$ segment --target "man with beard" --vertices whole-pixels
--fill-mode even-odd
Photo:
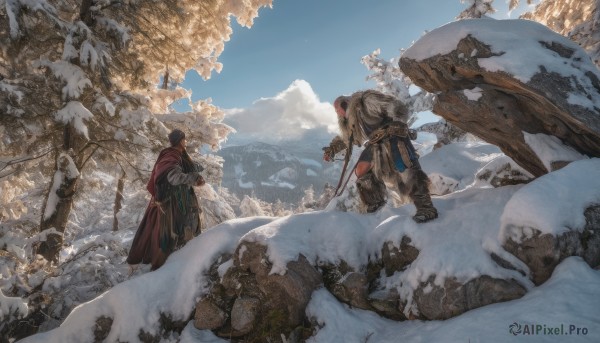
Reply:
[[[185,132],[175,128],[168,136],[171,146],[161,151],[153,168],[147,188],[152,197],[134,238],[127,260],[128,264],[133,265],[141,263],[152,265],[152,270],[159,268],[171,253],[181,247],[188,241],[199,234],[201,229],[200,220],[201,210],[192,186],[201,186],[205,184],[204,178],[200,175],[201,167],[192,161],[186,150],[186,143]]]
[[[334,102],[334,107],[338,116],[338,122],[342,135],[334,138],[329,147],[324,148],[323,160],[331,161],[337,153],[347,148],[352,144],[365,147],[354,170],[357,177],[357,186],[360,198],[368,213],[374,212],[381,208],[386,202],[386,183],[396,186],[401,193],[409,196],[415,205],[417,210],[413,218],[416,222],[421,223],[437,218],[438,214],[432,203],[428,188],[429,180],[427,176],[422,170],[418,160],[418,156],[410,140],[409,130],[407,124],[408,112],[404,104],[394,97],[372,90],[357,92],[349,96],[340,96]]]

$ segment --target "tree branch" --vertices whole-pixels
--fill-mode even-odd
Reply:
[[[45,156],[49,153],[54,150],[53,148],[37,156],[26,156],[7,161],[0,161],[0,171],[2,171],[8,167],[14,165],[41,158]]]
[[[151,170],[145,170],[138,167],[133,164],[129,161],[129,158],[122,153],[116,150],[112,149],[109,148],[95,141],[93,141],[88,144],[91,144],[99,146],[98,147],[110,152],[111,152],[122,157],[125,162],[135,170],[138,171],[151,172]],[[89,159],[89,157],[85,160]]]

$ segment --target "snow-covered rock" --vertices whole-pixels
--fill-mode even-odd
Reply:
[[[518,191],[507,204],[502,215],[499,238],[506,250],[520,259],[530,268],[532,280],[537,284],[545,282],[550,276],[556,265],[569,256],[580,256],[593,267],[600,265],[600,193],[600,181],[596,175],[600,167],[600,159],[590,159],[573,163],[560,170],[541,177]]]
[[[525,183],[532,179],[532,175],[518,165],[510,158],[502,153],[498,147],[481,141],[473,141],[471,142],[461,142],[445,145],[422,157],[420,163],[423,169],[428,175],[431,182],[430,192],[434,195],[444,195],[471,187],[477,187],[490,186],[495,187]]]
[[[585,51],[575,43],[538,23],[522,20],[471,19],[454,22],[431,31],[415,43],[403,55],[400,62],[401,70],[419,86],[437,95],[433,111],[452,124],[497,146],[507,155],[535,176],[540,176],[573,160],[572,154],[564,154],[571,148],[583,155],[600,157],[600,73]],[[556,137],[559,145],[564,145],[551,161],[545,161],[543,154],[531,144],[527,135],[543,134]],[[545,144],[545,149],[555,149]],[[478,97],[471,94],[476,90]],[[465,94],[465,89],[472,93]],[[553,162],[557,167],[550,167]]]
[[[493,303],[514,299],[542,299],[545,291],[537,288],[531,280],[533,272],[526,263],[503,248],[504,238],[516,227],[533,226],[525,223],[545,221],[546,225],[534,225],[549,232],[566,232],[566,227],[585,227],[584,210],[600,196],[598,158],[574,162],[564,168],[523,185],[511,185],[494,188],[488,184],[475,182],[468,188],[432,199],[440,214],[436,220],[418,225],[411,218],[416,208],[410,204],[395,208],[388,205],[377,213],[366,215],[332,209],[294,215],[277,219],[260,217],[226,222],[207,231],[170,256],[165,265],[156,271],[137,276],[114,287],[101,296],[76,308],[59,328],[27,338],[23,342],[76,342],[101,337],[107,341],[139,341],[142,333],[147,337],[178,335],[182,327],[181,337],[216,337],[242,334],[257,335],[263,325],[277,324],[277,336],[268,331],[273,340],[301,336],[315,340],[326,342],[329,328],[338,319],[322,317],[328,310],[317,304],[327,304],[345,317],[343,303],[366,310],[374,316],[360,313],[371,325],[391,325],[396,321],[382,322],[382,317],[405,321],[404,328],[413,334],[417,327],[428,326],[444,331],[455,321],[464,323],[464,318],[472,318],[471,311],[482,311],[492,323],[497,318],[506,320],[506,313],[513,313],[512,307],[504,305],[502,315],[496,315]],[[585,309],[576,325],[590,326],[594,321],[591,308],[574,294],[562,295]],[[584,288],[591,298],[599,298],[598,288]],[[568,325],[575,314],[571,312],[558,316]],[[566,278],[558,278],[552,289],[562,289]],[[405,319],[450,319],[446,322],[425,322]],[[185,323],[195,311],[197,328]],[[583,278],[594,279],[589,272],[578,266]],[[599,333],[590,332],[587,338],[600,339]],[[520,309],[520,300],[507,303]],[[100,323],[111,330],[99,333]],[[511,322],[503,324],[505,335]],[[234,308],[237,298],[245,299]],[[454,154],[440,155],[452,159]],[[481,167],[476,163],[473,174]],[[209,310],[216,307],[223,312]]]
[[[203,329],[211,328],[221,337],[236,337],[245,336],[249,339],[261,341],[274,339],[279,340],[281,332],[288,333],[303,323],[305,309],[314,290],[322,284],[321,274],[300,254],[297,261],[290,261],[286,266],[287,272],[282,275],[270,273],[271,268],[265,246],[254,243],[241,243],[233,255],[233,262],[223,276],[210,285],[210,293],[196,305],[196,328]],[[224,312],[229,321],[220,321]],[[216,327],[209,323],[222,324]],[[215,307],[217,311],[211,312]],[[206,319],[206,323],[200,319]]]

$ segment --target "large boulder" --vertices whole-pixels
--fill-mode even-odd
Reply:
[[[279,341],[282,334],[288,337],[302,337],[302,331],[310,332],[311,327],[306,327],[305,310],[314,290],[324,285],[339,301],[352,307],[373,311],[391,320],[423,319],[432,320],[447,319],[484,305],[515,299],[525,295],[526,289],[513,279],[504,280],[483,275],[467,280],[459,281],[449,276],[439,286],[434,283],[435,276],[420,284],[409,298],[399,293],[397,287],[385,287],[386,278],[405,272],[418,257],[420,253],[408,236],[402,236],[398,242],[388,241],[382,245],[380,257],[370,262],[364,269],[356,270],[343,260],[336,264],[322,263],[315,267],[301,254],[296,261],[288,262],[285,275],[271,274],[272,267],[265,246],[251,242],[241,242],[232,258],[222,257],[211,269],[211,291],[197,303],[194,324],[197,329],[210,330],[222,337],[259,341]]]
[[[543,233],[540,229],[528,227],[513,227],[507,228],[511,233],[503,244],[504,249],[516,256],[529,267],[532,281],[538,286],[550,278],[555,267],[566,258],[572,256],[580,256],[592,267],[600,267],[600,205],[587,207],[584,213],[586,223],[583,230],[570,230],[558,235]]]
[[[540,176],[563,166],[568,162],[579,158],[576,152],[595,157],[600,156],[600,73],[587,54],[573,42],[538,23],[522,20],[473,19],[450,23],[428,33],[404,53],[399,63],[402,70],[418,86],[437,95],[433,111],[453,125],[499,147],[505,154],[535,176]],[[547,149],[548,141],[556,143],[552,149]]]
[[[391,319],[399,320],[412,319],[441,320],[448,319],[473,309],[490,304],[517,299],[525,295],[526,289],[517,281],[513,279],[501,279],[483,275],[464,281],[460,281],[453,277],[445,278],[440,285],[435,282],[436,276],[432,275],[426,282],[421,282],[412,294],[412,304],[407,306],[409,299],[403,299],[393,288],[383,292],[379,290],[372,293],[369,298],[371,305],[380,314]],[[405,271],[419,256],[419,250],[411,244],[411,239],[407,236],[403,236],[399,243],[386,242],[382,248],[382,259],[383,271],[388,277]]]
[[[383,239],[371,242],[374,249],[362,263],[350,263],[342,259],[319,259],[307,252],[290,254],[284,265],[272,256],[277,256],[278,241],[272,239],[267,246],[252,240],[242,240],[233,255],[225,255],[215,262],[209,273],[211,282],[210,291],[196,305],[195,327],[211,330],[219,336],[242,341],[300,341],[311,334],[310,318],[306,318],[306,308],[314,291],[323,286],[341,302],[351,307],[375,312],[384,317],[397,321],[412,320],[445,320],[486,305],[518,299],[527,293],[527,289],[544,281],[558,263],[567,256],[580,255],[593,266],[600,264],[600,205],[585,207],[585,226],[561,236],[553,235],[535,234],[530,227],[515,227],[516,221],[504,221],[505,217],[513,217],[515,207],[522,208],[521,204],[528,203],[527,213],[516,217],[541,217],[535,209],[548,206],[527,197],[565,178],[580,179],[579,175],[597,169],[598,159],[576,162],[559,171],[541,177],[522,187],[502,187],[490,190],[488,196],[496,201],[495,206],[481,206],[472,201],[473,208],[463,213],[468,218],[472,216],[496,216],[500,222],[509,226],[498,236],[497,227],[482,227],[479,222],[463,230],[456,226],[460,219],[443,217],[428,226],[417,226],[402,216],[388,220],[376,228]],[[467,193],[461,198],[446,202],[445,208],[464,204]],[[549,195],[557,201],[564,204],[559,196]],[[587,203],[588,195],[583,195],[582,203]],[[509,239],[491,242],[496,237]],[[597,189],[595,182],[589,188]],[[521,232],[523,237],[515,239]]]
[[[417,131],[431,133],[436,135],[437,142],[433,149],[436,149],[444,145],[451,144],[449,143],[464,141],[468,139],[468,133],[461,129],[451,124],[444,120],[439,121],[425,124],[417,128]]]
[[[324,286],[341,302],[355,308],[373,311],[384,317],[394,320],[401,321],[412,319],[440,320],[450,318],[476,308],[490,304],[517,299],[526,294],[526,289],[514,279],[501,279],[483,275],[460,281],[453,277],[447,277],[440,286],[434,283],[435,275],[418,285],[410,297],[399,293],[397,287],[385,287],[386,279],[405,272],[418,257],[420,253],[409,236],[402,236],[398,242],[388,241],[382,245],[380,258],[372,261],[362,270],[355,270],[342,260],[337,264],[320,264],[317,270],[322,274]]]
[[[232,259],[213,267],[223,276],[211,275],[213,282],[210,292],[196,304],[195,321],[195,328],[213,330],[221,337],[244,337],[252,341],[280,341],[282,334],[289,336],[305,323],[305,310],[313,291],[322,285],[323,281],[320,273],[301,255],[294,261],[287,263],[287,270],[284,275],[270,274],[271,268],[265,246],[255,243],[245,242],[239,245]]]
[[[368,277],[365,273],[354,271],[345,261],[341,261],[338,265],[328,264],[322,264],[319,268],[323,276],[324,286],[340,301],[354,307],[367,310],[373,309],[369,303],[368,298],[369,281]]]
[[[445,280],[443,286],[435,285],[433,281],[436,278],[432,276],[428,282],[422,284],[414,293],[414,304],[422,318],[430,320],[444,320],[461,314],[467,311],[490,304],[513,300],[520,298],[526,293],[526,289],[513,279],[507,280],[493,278],[484,275],[463,283],[451,278]]]

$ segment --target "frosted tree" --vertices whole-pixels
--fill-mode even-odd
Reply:
[[[509,11],[511,11],[518,7],[520,3],[520,0],[511,0],[507,1],[509,5]],[[529,6],[530,5],[534,3],[534,0],[526,0],[526,2]],[[540,0],[540,2],[543,2],[545,0]]]
[[[417,119],[416,114],[420,112],[431,110],[433,106],[434,95],[423,90],[419,90],[413,83],[401,70],[398,64],[399,58],[394,58],[389,61],[380,58],[380,48],[368,55],[362,57],[361,61],[371,73],[366,79],[375,81],[379,91],[395,96],[405,104],[409,111],[409,126]],[[401,56],[404,50],[401,50]]]
[[[312,185],[302,190],[304,194],[301,198],[294,203],[291,204],[291,208],[293,213],[300,213],[309,212],[313,211],[315,204],[314,193],[314,189]]]
[[[493,13],[496,11],[493,7],[492,4],[494,0],[461,0],[461,3],[467,4],[467,8],[457,16],[457,19],[480,18],[484,16],[489,13]],[[510,5],[512,9],[518,5],[518,0],[511,0]]]
[[[325,208],[326,211],[336,210],[346,212],[366,213],[366,208],[363,204],[361,200],[356,186],[355,180],[356,179],[352,178],[345,189],[340,196],[332,198]]]
[[[147,2],[142,1],[84,0],[77,4],[64,0],[0,0],[0,40],[5,48],[0,51],[0,111],[5,114],[1,119],[4,132],[0,139],[0,177],[7,177],[33,168],[42,171],[48,181],[45,200],[41,210],[40,230],[50,230],[37,251],[49,260],[56,260],[80,179],[85,168],[99,168],[107,161],[118,164],[130,174],[141,176],[152,166],[138,157],[160,148],[170,127],[184,124],[194,128],[192,144],[217,147],[219,142],[231,129],[218,123],[223,114],[207,102],[193,104],[191,112],[176,116],[167,108],[170,102],[190,94],[177,87],[156,87],[161,76],[166,86],[179,83],[187,71],[193,69],[207,79],[213,70],[221,71],[222,66],[217,60],[231,34],[230,15],[235,16],[241,25],[250,26],[260,6],[270,5],[271,0],[229,1],[185,1],[167,0]]]
[[[285,209],[285,206],[283,202],[279,199],[277,199],[277,200],[273,205],[273,215],[277,217],[281,217],[289,215],[293,214],[292,213],[292,211],[288,210]]]
[[[526,19],[537,21],[547,26],[553,30],[563,35],[568,37],[577,43],[588,52],[594,62],[600,67],[600,13],[598,2],[594,0],[582,0],[576,1],[557,0],[553,1],[544,1],[537,5],[533,12],[525,13],[522,17]]]
[[[303,209],[303,211],[311,210],[315,208],[316,204],[316,200],[314,196],[314,189],[312,185],[311,185],[306,189],[304,191],[304,195],[301,199],[300,201],[299,208]]]
[[[328,183],[326,183],[323,188],[323,191],[316,201],[316,205],[315,209],[320,210],[324,209],[334,197],[335,187],[331,185]]]
[[[236,218],[235,212],[231,205],[240,205],[240,200],[234,195],[230,194],[226,188],[219,187],[216,191],[211,184],[207,183],[206,185],[197,189],[197,194],[200,199],[200,206],[202,210],[202,230],[207,229],[228,220]]]
[[[240,217],[245,217],[264,216],[265,213],[259,201],[256,199],[247,195],[245,195],[242,200],[240,204],[240,209],[241,213]]]
[[[0,283],[4,296],[0,296],[0,308],[12,304],[23,304],[41,294],[52,301],[29,301],[30,318],[20,321],[33,324],[34,331],[48,315],[58,319],[78,303],[123,280],[117,270],[124,252],[122,244],[108,235],[98,238],[70,259],[51,266],[35,256],[40,252],[48,260],[57,260],[71,212],[87,208],[74,201],[85,202],[89,191],[107,194],[102,180],[92,180],[99,170],[128,175],[132,180],[143,180],[152,166],[157,151],[164,146],[169,128],[185,126],[194,152],[203,147],[215,150],[231,129],[221,123],[223,113],[207,100],[192,103],[188,112],[175,114],[169,106],[175,99],[189,99],[191,93],[177,86],[187,70],[194,69],[205,78],[223,67],[217,60],[231,34],[231,19],[235,16],[240,24],[250,27],[259,7],[270,4],[271,0],[227,1],[158,0],[154,1],[85,0],[79,1],[53,0],[0,0],[0,116],[0,263],[3,267]],[[195,156],[207,169],[207,180],[219,180],[223,161],[212,155]],[[10,320],[26,314],[20,305],[17,317],[1,317],[0,336],[6,337],[13,324]],[[144,208],[146,192],[139,191],[133,206]],[[75,289],[87,289],[84,297],[78,297],[80,292],[62,292],[71,285]],[[220,221],[233,215],[221,207]],[[120,214],[114,217],[132,223]],[[47,278],[58,280],[47,285]],[[109,203],[117,197],[107,196]]]

